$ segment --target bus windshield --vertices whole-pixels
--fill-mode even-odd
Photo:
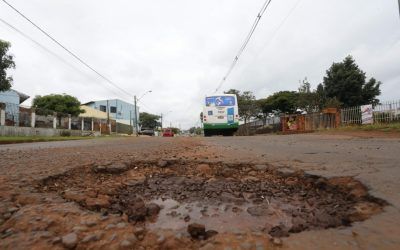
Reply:
[[[207,107],[214,106],[220,107],[227,106],[234,106],[235,104],[235,97],[233,96],[213,96],[211,97],[206,97],[206,105]]]

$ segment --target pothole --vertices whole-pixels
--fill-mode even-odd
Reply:
[[[103,213],[126,214],[132,223],[142,224],[149,230],[170,230],[186,232],[189,224],[198,223],[205,225],[208,231],[201,237],[206,237],[215,233],[260,232],[276,237],[281,237],[307,230],[314,230],[345,226],[350,226],[352,222],[364,220],[382,211],[385,202],[368,194],[366,187],[351,177],[324,178],[299,172],[283,172],[267,165],[207,163],[176,161],[161,161],[157,162],[138,162],[127,164],[111,164],[104,166],[90,166],[70,171],[62,175],[50,177],[42,181],[37,187],[43,192],[57,192],[64,198],[78,203],[85,208]]]

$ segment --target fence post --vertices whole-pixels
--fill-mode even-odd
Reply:
[[[82,117],[81,120],[81,131],[84,131],[84,117]]]
[[[31,110],[31,127],[34,128],[35,128],[36,114],[35,110],[33,107]]]
[[[68,130],[71,130],[71,116],[72,115],[68,114]]]
[[[57,113],[53,113],[53,129],[56,129],[57,127]]]
[[[0,104],[0,126],[4,126],[5,124],[5,104],[1,103]]]
[[[95,119],[91,118],[91,131],[94,131],[94,120]]]

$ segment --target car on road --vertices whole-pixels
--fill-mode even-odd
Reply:
[[[139,134],[143,135],[154,136],[154,134],[155,134],[153,129],[149,128],[142,128]]]
[[[164,129],[163,130],[163,134],[162,132],[163,137],[174,137],[174,133],[172,129],[170,128],[166,128]]]

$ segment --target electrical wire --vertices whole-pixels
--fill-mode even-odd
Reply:
[[[256,18],[250,30],[238,52],[235,57],[230,67],[229,67],[227,72],[222,79],[217,87],[214,92],[215,93],[220,90],[220,89],[231,73],[238,61],[240,57],[246,48],[258,25],[262,17],[266,11],[272,0],[266,0],[263,5]]]
[[[4,19],[0,18],[0,22],[1,22],[7,26],[12,30],[22,36],[26,39],[30,41],[40,48],[42,49],[73,69],[85,76],[88,77],[92,78],[91,76],[79,69],[59,55],[49,49],[45,46],[38,42],[34,39],[25,33],[6,21]],[[107,89],[117,96],[121,96],[119,94],[109,87],[108,85],[104,85]],[[124,99],[126,98],[122,98],[120,99]]]
[[[51,36],[51,35],[36,24],[30,19],[25,15],[22,13],[12,5],[5,0],[2,0],[3,2],[16,12],[40,31],[46,36],[59,46],[69,54],[77,60],[96,74],[101,78],[119,90],[123,93],[130,97],[132,96],[129,92],[123,89],[116,84],[108,78],[95,69],[87,63],[77,55],[67,48],[57,40]]]
[[[273,32],[272,32],[271,36],[269,36],[268,42],[258,51],[256,55],[251,62],[247,64],[243,71],[247,71],[248,67],[252,67],[253,63],[262,55],[265,50],[271,43],[277,34],[278,32],[286,22],[294,11],[298,6],[302,0],[298,0],[295,4],[289,11],[288,13]]]

